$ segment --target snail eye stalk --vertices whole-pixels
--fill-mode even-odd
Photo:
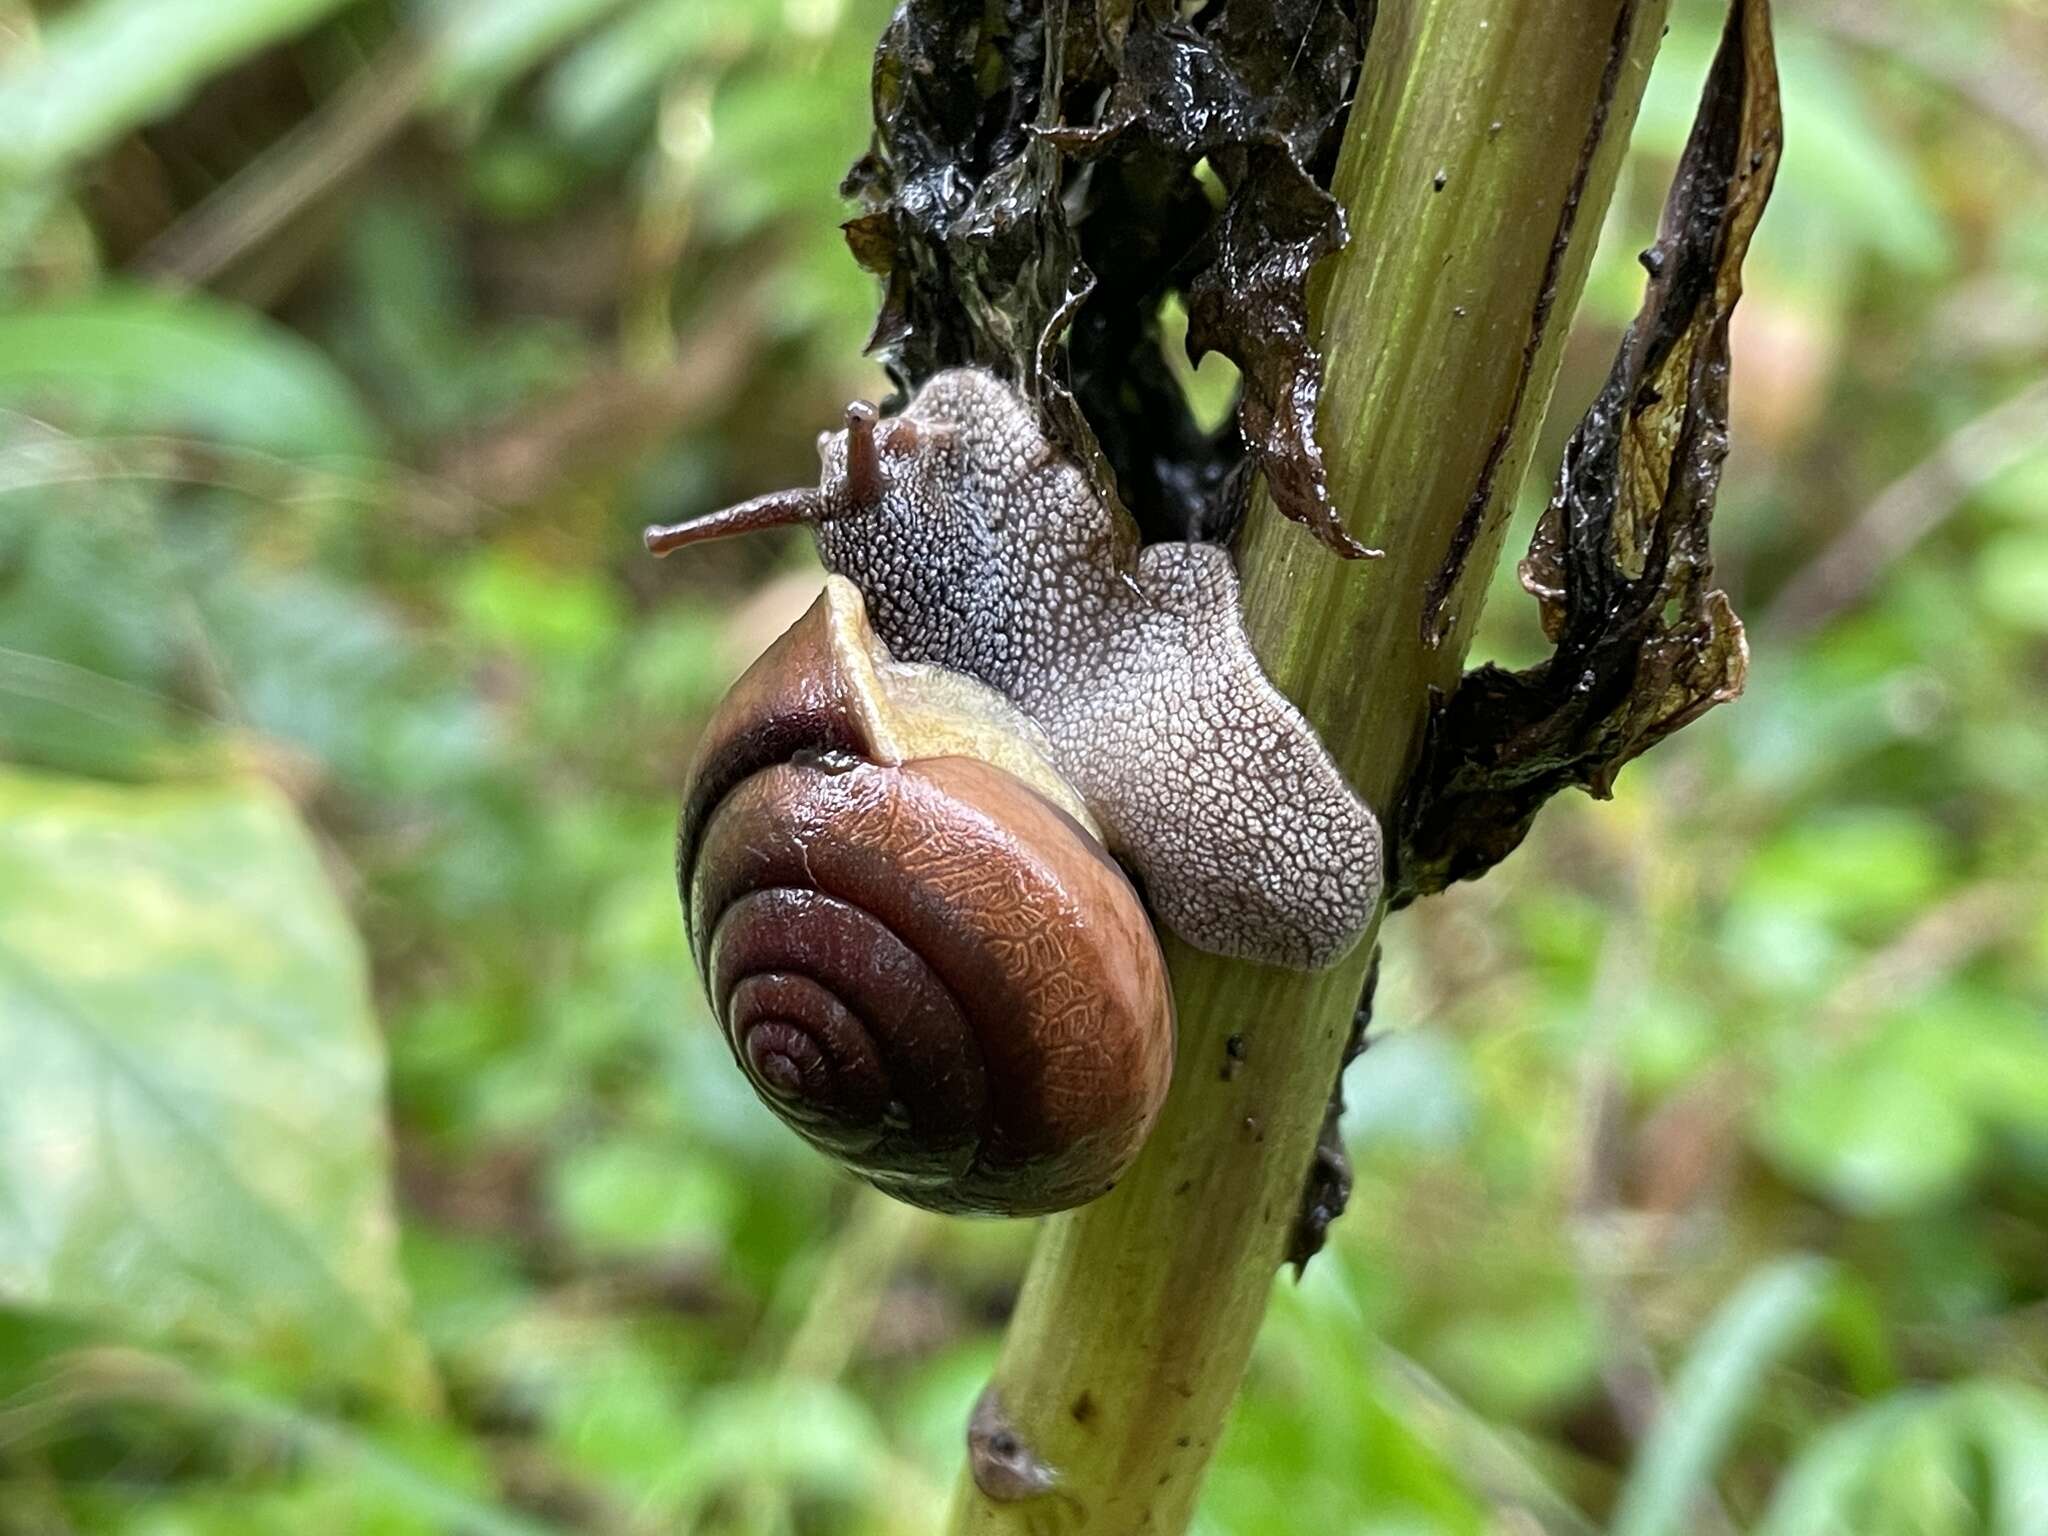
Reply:
[[[649,526],[642,536],[650,553],[659,558],[689,545],[780,527],[817,523],[821,512],[821,497],[814,488],[770,493],[703,516],[670,525]]]

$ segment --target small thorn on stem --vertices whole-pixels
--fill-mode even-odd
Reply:
[[[968,1427],[969,1467],[978,1489],[992,1502],[1007,1503],[1031,1499],[1056,1490],[1060,1478],[1057,1470],[1042,1460],[1022,1437],[1006,1413],[993,1382],[978,1398]]]

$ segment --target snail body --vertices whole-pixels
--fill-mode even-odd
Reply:
[[[1103,847],[1085,804],[1054,769],[1047,736],[1008,700],[963,673],[897,663],[869,626],[860,590],[834,576],[813,608],[746,673],[712,719],[685,797],[677,854],[690,942],[734,1058],[765,1102],[814,1144],[899,1199],[938,1210],[1030,1214],[1076,1205],[1107,1190],[1135,1155],[1164,1098],[1173,1062],[1172,1008],[1162,957],[1137,892]]]
[[[850,406],[845,430],[820,436],[823,472],[818,489],[782,492],[647,535],[655,553],[757,528],[803,523],[812,528],[824,565],[862,594],[876,634],[897,659],[955,671],[993,690],[1042,734],[1046,756],[1117,856],[1136,874],[1159,921],[1196,947],[1241,958],[1310,969],[1334,963],[1360,938],[1379,900],[1381,830],[1298,711],[1263,674],[1241,623],[1236,575],[1224,548],[1192,542],[1140,546],[1127,514],[1102,499],[1081,469],[1045,439],[1029,401],[989,373],[963,368],[934,376],[900,415],[883,421],[870,405]]]

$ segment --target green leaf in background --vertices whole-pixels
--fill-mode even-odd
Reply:
[[[1805,1041],[1789,1054],[1775,1090],[1759,1107],[1755,1125],[1759,1147],[1786,1175],[1862,1215],[1897,1215],[1955,1197],[2000,1132],[2048,1144],[2048,1026],[2026,1001],[1955,987],[1915,1004],[1858,1021],[1857,1033],[1843,1042]]]
[[[1980,597],[1991,614],[2018,630],[2048,634],[2048,531],[2029,530],[2001,534],[1982,551],[1977,561],[1977,581]]]
[[[2029,1536],[2048,1528],[2048,1394],[2015,1381],[1984,1379],[1946,1389],[1909,1391],[1872,1403],[1836,1423],[1815,1439],[1785,1477],[1754,1536]]]
[[[1788,17],[1777,38],[1778,62],[1785,104],[1786,153],[1773,205],[1774,217],[1764,225],[1757,249],[1775,279],[1822,287],[1835,280],[1844,258],[1872,254],[1898,269],[1921,276],[1937,275],[1953,257],[1953,239],[1913,158],[1891,143],[1839,44],[1804,27],[1796,13]],[[1694,102],[1720,31],[1720,12],[1704,6],[1672,26],[1645,97],[1633,143],[1674,160],[1689,133]],[[1801,271],[1801,261],[1817,259],[1820,271]]]
[[[1277,1283],[1267,1330],[1260,1338],[1251,1390],[1237,1408],[1221,1449],[1197,1532],[1204,1536],[1256,1531],[1337,1531],[1409,1536],[1480,1536],[1554,1504],[1520,1462],[1504,1477],[1514,1490],[1489,1488],[1507,1455],[1498,1437],[1474,1445],[1475,1416],[1431,1380],[1429,1409],[1415,1412],[1424,1372],[1378,1347],[1368,1271],[1345,1254],[1342,1264],[1317,1261],[1298,1284]],[[1536,1525],[1564,1536],[1572,1527],[1546,1518]],[[1524,1507],[1495,1526],[1492,1516],[1511,1504]]]
[[[759,7],[705,4],[705,0],[641,0],[629,12],[588,36],[549,75],[540,90],[543,115],[555,132],[571,140],[597,135],[628,111],[657,97],[662,83],[678,66],[722,37],[736,42],[746,37],[756,23]]]
[[[665,1494],[682,1507],[701,1507],[718,1491],[748,1479],[787,1489],[832,1492],[844,1496],[885,1482],[893,1466],[887,1443],[869,1411],[850,1393],[830,1383],[797,1378],[770,1379],[714,1389],[693,1405],[694,1436],[675,1463],[661,1476]]]
[[[629,1253],[681,1249],[713,1253],[721,1251],[736,1220],[740,1191],[721,1171],[688,1158],[689,1147],[670,1139],[642,1136],[615,1136],[578,1145],[562,1159],[551,1195],[562,1222],[584,1251]]]
[[[363,952],[296,817],[276,793],[256,783],[124,789],[8,772],[0,775],[0,1156],[0,1301],[102,1319],[131,1337],[182,1339],[268,1359],[317,1375],[378,1384],[404,1400],[427,1395],[424,1358],[407,1330],[388,1195],[381,1046],[369,1007]]]
[[[509,1508],[500,1500],[486,1452],[443,1420],[370,1413],[351,1418],[305,1409],[234,1369],[199,1371],[170,1355],[101,1342],[90,1329],[0,1307],[0,1376],[31,1385],[11,1397],[12,1414],[5,1439],[7,1453],[74,1464],[118,1424],[130,1435],[125,1475],[79,1478],[63,1514],[0,1461],[0,1532],[91,1531],[97,1536],[326,1536],[559,1536],[560,1528]],[[140,1470],[151,1444],[165,1439],[214,1451],[191,1456],[175,1479],[156,1480]]]
[[[344,8],[345,0],[85,0],[46,25],[39,47],[21,50],[13,66],[0,75],[0,180],[47,176],[96,151],[131,129],[173,109],[211,74]]]
[[[1759,1391],[1765,1371],[1803,1336],[1819,1314],[1828,1283],[1828,1268],[1816,1259],[1802,1257],[1777,1260],[1753,1272],[1708,1323],[1672,1384],[1669,1395],[1622,1491],[1611,1528],[1612,1536],[1673,1536],[1692,1529],[1693,1504],[1709,1487],[1712,1472],[1735,1429],[1743,1408]]]
[[[226,756],[200,722],[162,696],[90,670],[0,645],[0,759],[104,777],[142,779],[225,766]]]
[[[2038,448],[2033,452],[2020,457],[1978,485],[1973,494],[1974,500],[1995,522],[2028,526],[2048,525],[2048,448]]]
[[[1979,1150],[1978,1132],[1967,1106],[1941,1081],[1928,1081],[1880,1052],[1866,1052],[1858,1059],[1788,1075],[1758,1115],[1757,1137],[1763,1151],[1788,1175],[1827,1194],[1845,1209],[1864,1215],[1888,1215],[1915,1209],[1950,1196],[1968,1175]]]
[[[500,88],[622,6],[626,0],[467,0],[446,6],[435,41],[437,60],[433,91],[442,102]]]
[[[194,295],[176,297],[108,287],[86,298],[0,315],[0,408],[44,412],[55,403],[71,431],[188,433],[289,457],[371,457],[379,452],[382,434],[339,370],[310,343],[251,311]]]
[[[1846,1508],[1874,1461],[1888,1450],[1896,1433],[1921,1409],[1922,1399],[1916,1394],[1900,1393],[1874,1404],[1836,1424],[1810,1442],[1804,1454],[1781,1482],[1764,1521],[1756,1529],[1757,1536],[1871,1536],[1845,1523]]]

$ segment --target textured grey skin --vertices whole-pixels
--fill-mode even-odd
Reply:
[[[855,407],[860,427],[820,436],[823,476],[818,493],[784,493],[671,530],[650,530],[650,549],[795,520],[811,524],[825,565],[862,590],[875,630],[897,658],[967,672],[1008,697],[1047,733],[1059,768],[1103,827],[1109,846],[1141,880],[1156,918],[1192,945],[1226,955],[1307,969],[1333,964],[1361,937],[1381,888],[1381,832],[1306,722],[1261,672],[1242,627],[1236,577],[1227,552],[1210,544],[1138,544],[1127,516],[1102,501],[1080,469],[1047,442],[1030,405],[1002,381],[975,369],[934,377],[900,416],[875,427],[871,409]],[[873,433],[879,464],[849,463],[851,432]]]

